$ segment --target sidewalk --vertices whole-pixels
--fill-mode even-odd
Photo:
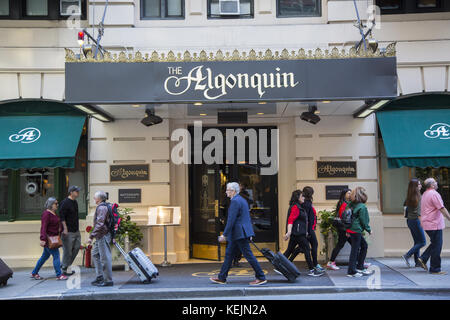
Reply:
[[[0,299],[158,299],[185,299],[224,297],[236,298],[246,296],[283,295],[309,293],[331,293],[381,291],[400,292],[439,292],[450,293],[450,275],[430,275],[420,268],[408,269],[400,258],[369,259],[375,272],[371,277],[353,278],[346,277],[346,266],[342,266],[339,271],[327,271],[326,275],[317,278],[306,275],[306,265],[300,262],[296,262],[302,274],[295,283],[288,283],[284,278],[273,271],[270,264],[265,262],[261,263],[269,281],[267,285],[256,287],[251,287],[247,284],[254,278],[252,270],[247,263],[241,263],[241,267],[231,269],[227,285],[211,284],[208,278],[217,274],[221,264],[213,263],[178,264],[168,268],[159,268],[160,276],[149,284],[141,284],[135,274],[131,271],[114,271],[114,287],[98,288],[89,284],[95,277],[94,269],[80,268],[81,273],[71,277],[69,281],[56,281],[53,268],[43,268],[40,273],[45,279],[40,282],[29,278],[30,270],[26,269],[15,270],[14,278],[10,279],[6,287],[0,287]],[[442,259],[442,269],[450,272],[450,259]]]

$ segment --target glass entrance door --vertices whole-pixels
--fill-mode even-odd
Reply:
[[[255,236],[255,241],[274,250],[278,250],[278,209],[277,174],[271,175],[261,175],[262,164],[250,164],[246,161],[227,163],[224,158],[223,163],[215,164],[191,164],[189,172],[190,230],[190,253],[192,258],[216,260],[222,260],[225,252],[225,244],[218,244],[218,236],[223,233],[227,220],[227,214],[230,201],[226,196],[226,183],[231,182],[239,182],[241,189],[240,195],[246,199],[248,203]],[[225,134],[226,128],[217,128]],[[203,143],[203,149],[209,143]],[[248,153],[248,145],[246,145],[246,153]]]

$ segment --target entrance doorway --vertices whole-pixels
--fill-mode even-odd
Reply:
[[[241,187],[240,195],[244,197],[249,204],[250,213],[256,241],[273,250],[278,250],[278,193],[277,174],[267,175],[261,175],[261,169],[265,167],[259,159],[259,151],[257,163],[251,164],[249,160],[249,139],[245,137],[245,161],[237,159],[238,155],[235,143],[234,161],[226,161],[226,139],[223,138],[223,164],[207,164],[202,160],[202,164],[189,164],[189,195],[190,203],[189,208],[190,230],[190,254],[191,258],[215,260],[223,260],[226,245],[218,243],[218,236],[222,234],[226,225],[228,208],[230,200],[226,196],[226,183],[231,182],[238,182]],[[248,127],[242,128],[218,127],[223,137],[226,135],[226,129],[258,130],[267,129],[267,150],[271,151],[271,130],[277,127]],[[212,142],[202,142],[202,150]],[[194,137],[194,129],[190,126],[191,137]],[[192,150],[194,150],[194,139],[192,139]],[[258,140],[257,149],[261,147]],[[210,128],[202,128],[203,132]]]

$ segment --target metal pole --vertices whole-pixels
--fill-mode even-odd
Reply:
[[[171,266],[171,264],[167,259],[167,226],[165,225],[163,226],[164,232],[164,260],[161,264],[161,267],[167,267]]]
[[[358,28],[360,32],[364,45],[365,50],[367,50],[367,47],[363,30],[361,24],[361,22],[358,9],[357,7],[356,0],[353,0],[354,5],[357,16],[358,24]]]
[[[129,236],[127,231],[125,234],[124,247],[125,245],[125,252],[128,253],[129,251]],[[127,262],[125,262],[125,271],[129,271],[130,269],[130,268]]]

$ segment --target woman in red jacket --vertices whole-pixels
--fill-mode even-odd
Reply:
[[[50,249],[48,246],[48,236],[57,236],[61,234],[62,228],[59,218],[56,213],[58,206],[58,201],[54,197],[50,197],[45,204],[46,209],[43,213],[41,219],[40,246],[44,248],[43,253],[41,257],[38,261],[34,269],[31,274],[31,278],[38,280],[44,279],[39,275],[39,271],[41,268],[51,255],[53,256],[53,264],[56,274],[57,280],[67,280],[68,277],[62,274],[60,258],[59,249]]]
[[[311,254],[311,250],[308,238],[311,227],[309,225],[310,223],[308,215],[302,205],[304,203],[305,199],[300,190],[295,190],[292,194],[290,202],[290,206],[288,214],[287,228],[287,232],[284,238],[285,241],[289,239],[288,247],[284,254],[285,256],[293,261],[292,254],[296,247],[298,245],[304,254],[309,270],[308,275],[316,277],[321,276],[325,273],[317,268],[315,268]]]
[[[333,250],[331,255],[330,260],[327,264],[327,268],[333,270],[339,270],[340,268],[336,266],[335,260],[337,256],[341,250],[344,246],[347,241],[351,244],[350,239],[346,236],[346,232],[343,230],[338,230],[338,242]],[[340,195],[340,198],[337,204],[336,209],[336,216],[342,219],[342,214],[351,200],[350,199],[351,189],[343,189]]]

